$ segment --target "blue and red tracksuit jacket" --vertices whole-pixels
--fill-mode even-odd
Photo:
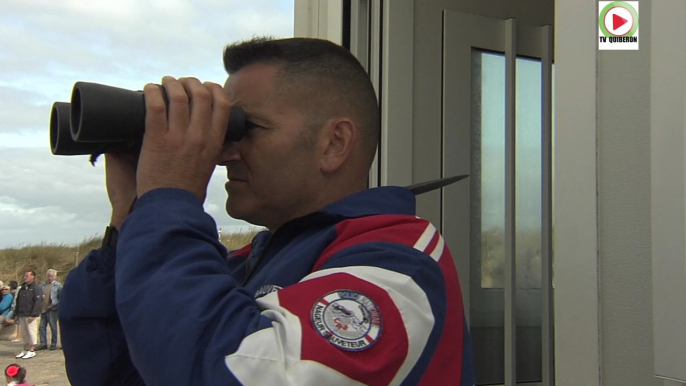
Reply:
[[[60,312],[61,332],[68,376],[73,386],[116,385],[179,386],[199,384],[232,385],[474,385],[471,347],[456,268],[442,237],[428,221],[416,217],[414,195],[404,188],[385,187],[362,191],[327,206],[316,212],[285,224],[276,231],[257,234],[251,245],[229,254],[217,238],[216,224],[196,197],[183,189],[156,189],[140,197],[121,229],[116,253],[107,247],[91,252],[80,265],[69,273],[63,289]]]

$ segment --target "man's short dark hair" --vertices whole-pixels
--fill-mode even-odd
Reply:
[[[34,278],[37,276],[35,271],[31,270],[26,272],[30,273]]]
[[[268,64],[279,65],[278,80],[280,86],[296,89],[303,92],[301,102],[311,117],[317,114],[325,114],[318,119],[324,120],[337,116],[344,111],[360,127],[363,137],[364,150],[368,163],[372,162],[378,141],[380,126],[380,118],[377,98],[369,76],[356,58],[345,48],[327,40],[310,38],[299,38],[275,39],[261,37],[230,45],[224,49],[223,62],[229,76],[248,66],[255,64]]]

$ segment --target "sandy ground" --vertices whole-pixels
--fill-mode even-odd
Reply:
[[[31,384],[38,386],[70,386],[64,367],[64,359],[62,351],[59,346],[57,350],[46,350],[36,351],[37,355],[33,358],[29,359],[18,359],[14,356],[22,351],[22,344],[18,343],[11,343],[3,339],[0,343],[0,360],[1,372],[7,366],[12,363],[19,364],[27,369],[27,381]],[[4,377],[2,377],[0,383],[4,384]]]

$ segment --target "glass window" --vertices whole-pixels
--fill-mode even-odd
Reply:
[[[504,290],[505,162],[505,56],[501,53],[473,50],[472,54],[471,165],[471,267],[470,310],[477,369],[478,384],[498,384],[504,382]],[[541,61],[535,59],[517,58],[516,87],[516,216],[517,324],[517,382],[533,382],[541,380],[541,169]]]
[[[478,203],[478,212],[474,218],[480,230],[481,280],[482,288],[504,288],[504,252],[505,194],[505,57],[501,54],[476,51],[473,57],[473,85],[472,176],[478,176],[474,185],[475,192],[480,199]],[[541,64],[539,60],[518,57],[516,83],[516,151],[517,163],[516,186],[516,237],[517,281],[519,288],[541,288],[541,94]]]

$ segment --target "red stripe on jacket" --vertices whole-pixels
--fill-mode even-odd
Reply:
[[[338,237],[324,250],[314,266],[313,271],[317,271],[335,254],[348,247],[367,242],[391,242],[412,247],[420,237],[429,223],[425,220],[413,216],[403,215],[378,215],[347,220],[340,222],[336,227]]]
[[[446,244],[438,262],[443,274],[446,290],[446,318],[440,340],[420,384],[421,386],[450,384],[457,380],[461,379],[464,337],[464,308],[458,275],[452,256]],[[332,256],[346,248],[365,242],[390,242],[413,247],[430,224],[427,220],[405,215],[379,215],[347,220],[339,223],[336,228],[338,236],[336,240],[326,248],[315,264],[314,271],[320,269]],[[437,230],[423,253],[430,254],[436,246],[441,236]]]
[[[433,356],[419,385],[424,386],[456,384],[462,377],[462,368],[464,336],[464,309],[461,291],[458,279],[458,274],[451,253],[446,246],[438,262],[443,274],[446,287],[447,304],[446,315],[446,320],[441,337]]]
[[[230,253],[228,258],[240,257],[245,258],[249,256],[252,249],[252,244],[248,244],[243,247]]]

